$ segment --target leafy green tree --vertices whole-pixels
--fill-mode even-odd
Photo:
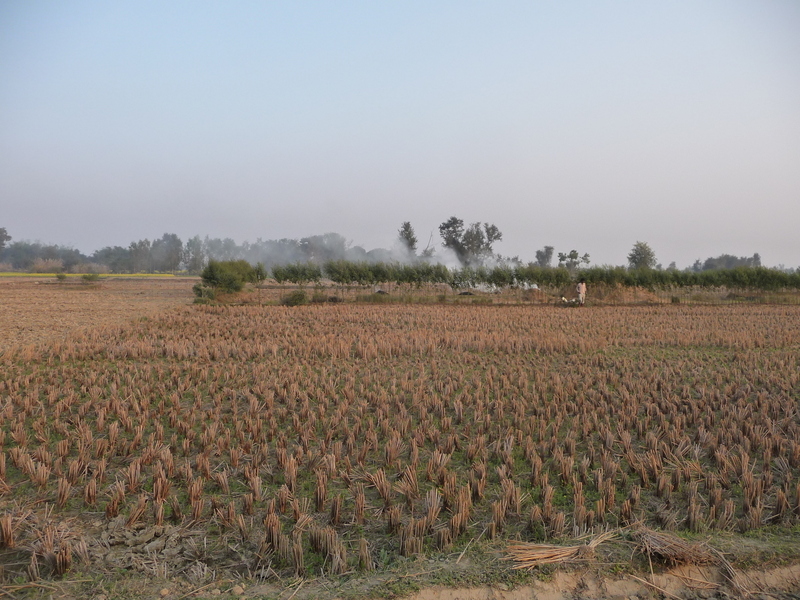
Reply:
[[[418,240],[415,234],[414,230],[409,221],[402,222],[402,224],[398,232],[398,236],[401,246],[407,251],[410,256],[414,256],[416,255]]]
[[[483,226],[485,234],[484,250],[489,252],[490,254],[493,253],[493,245],[495,242],[502,241],[502,234],[497,226],[493,224],[484,223]]]
[[[588,266],[590,262],[590,257],[588,252],[581,256],[579,255],[578,251],[573,249],[568,253],[558,253],[559,265],[565,267],[569,272],[573,272],[582,265]]]
[[[449,284],[453,290],[473,288],[485,280],[484,272],[479,268],[477,269],[466,266],[464,268],[458,269],[452,271],[452,275],[450,279]]]
[[[439,226],[439,231],[443,241],[442,242],[443,247],[448,248],[455,252],[460,262],[464,263],[466,252],[463,242],[464,228],[463,220],[453,216]]]
[[[131,264],[130,249],[119,246],[105,247],[94,252],[91,258],[92,262],[105,265],[114,273],[130,272],[132,269]]]
[[[299,246],[307,261],[319,264],[332,260],[342,259],[346,253],[348,244],[345,238],[341,235],[337,233],[326,233],[326,234],[307,237],[300,240]]]
[[[152,272],[151,242],[147,239],[136,242],[131,242],[129,249],[132,272],[136,273],[147,272]]]
[[[263,282],[267,277],[268,273],[263,263],[258,262],[253,269],[252,276],[253,282],[259,284]]]
[[[543,268],[550,267],[552,260],[554,252],[554,246],[544,246],[544,248],[536,251],[535,255],[536,259],[536,265]]]
[[[299,306],[304,305],[308,303],[308,297],[305,291],[301,290],[294,290],[285,296],[281,298],[280,303],[284,306]]]
[[[657,265],[657,260],[654,252],[646,242],[637,241],[628,255],[629,268],[632,270],[653,269]]]
[[[272,276],[277,282],[282,284],[286,282],[302,285],[309,282],[317,282],[322,276],[322,272],[320,266],[312,263],[297,263],[280,266],[278,265],[272,267]],[[347,264],[346,261],[340,261]]]
[[[209,261],[208,265],[206,266],[201,275],[203,283],[206,286],[230,293],[234,293],[242,290],[244,286],[244,280],[233,270],[226,268],[224,263],[215,261]]]
[[[224,292],[233,293],[241,291],[246,283],[250,282],[255,283],[264,271],[263,266],[254,269],[246,260],[226,261],[217,261],[211,260],[201,273],[201,278],[204,286],[220,290]],[[195,290],[196,295],[203,296]]]
[[[463,220],[453,216],[438,227],[443,241],[442,246],[452,249],[463,266],[482,265],[485,259],[493,256],[493,243],[502,240],[502,233],[494,224],[474,222],[465,230]]]
[[[183,255],[183,243],[177,235],[165,233],[162,238],[153,242],[151,250],[152,263],[154,270],[161,272],[174,272],[179,268]]]
[[[717,257],[709,257],[703,262],[701,270],[705,271],[709,270],[724,269],[734,269],[738,267],[761,267],[761,259],[759,254],[755,253],[752,257],[738,257],[728,254],[723,254]]]
[[[494,242],[502,240],[502,235],[497,226],[484,223],[482,227],[480,223],[476,222],[471,224],[464,233],[463,238],[463,243],[467,256],[468,263],[473,264],[481,264],[484,259],[493,255],[493,246]]]
[[[0,228],[0,251],[1,251],[5,248],[6,242],[10,241],[12,238],[8,234],[6,228]]]
[[[190,273],[196,274],[201,272],[205,264],[206,256],[202,239],[197,235],[188,239],[184,247],[183,254],[183,260],[186,270]]]
[[[498,288],[502,288],[510,286],[514,283],[514,271],[509,266],[497,266],[489,271],[486,279],[488,283]]]
[[[205,255],[208,259],[212,259],[220,261],[229,261],[238,259],[242,256],[240,248],[232,238],[225,238],[224,240],[219,238],[210,238],[206,236],[203,243],[203,248]]]

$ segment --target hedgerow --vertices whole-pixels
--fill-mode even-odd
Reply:
[[[424,284],[446,284],[455,289],[484,286],[499,288],[539,286],[545,288],[559,288],[571,284],[579,276],[591,284],[603,284],[614,286],[640,287],[653,290],[689,287],[715,288],[722,287],[768,291],[787,289],[800,289],[800,272],[791,273],[763,267],[742,267],[697,272],[647,269],[629,269],[622,267],[593,267],[572,271],[564,267],[542,267],[532,263],[516,266],[503,265],[492,267],[465,267],[452,270],[441,264],[418,263],[412,264],[359,262],[336,260],[317,265],[308,263],[300,263],[273,267],[272,276],[280,283],[286,282],[301,284],[318,281],[324,276],[339,285],[369,286],[393,283],[418,287]]]

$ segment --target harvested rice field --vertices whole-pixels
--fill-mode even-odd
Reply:
[[[191,287],[195,280],[187,278],[151,279],[133,278],[129,279],[105,278],[97,283],[85,283],[78,279],[70,279],[65,282],[58,282],[52,277],[0,277],[0,352],[14,345],[26,345],[61,339],[78,329],[118,323],[153,314],[166,309],[191,303],[193,297]]]
[[[278,598],[545,598],[713,597],[718,594],[792,598],[800,579],[800,306],[628,306],[572,308],[545,305],[331,304],[299,306],[191,306],[191,280],[113,282],[85,290],[30,283],[0,283],[4,338],[0,363],[0,591],[13,598],[253,597]]]

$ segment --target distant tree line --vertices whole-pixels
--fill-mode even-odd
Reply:
[[[525,286],[558,287],[570,284],[579,274],[590,283],[648,287],[722,286],[765,289],[796,288],[800,270],[763,269],[759,254],[744,258],[726,254],[700,261],[685,270],[678,270],[673,263],[666,269],[657,264],[655,254],[646,242],[636,242],[628,256],[628,267],[591,267],[589,254],[576,251],[555,253],[552,245],[535,251],[535,261],[525,264],[517,258],[505,258],[495,253],[494,246],[503,235],[494,224],[475,222],[468,225],[454,215],[439,226],[441,246],[438,250],[429,243],[421,252],[417,236],[410,222],[401,223],[393,249],[366,250],[359,246],[351,246],[341,234],[329,233],[297,239],[263,240],[238,244],[231,238],[192,237],[184,242],[175,233],[166,233],[154,240],[145,239],[132,242],[127,246],[107,246],[87,256],[70,247],[13,240],[4,227],[0,229],[0,269],[44,272],[147,273],[186,272],[199,275],[212,262],[241,261],[259,269],[259,276],[269,274],[280,283],[302,284],[326,278],[340,285],[380,285],[391,283],[402,285],[447,284],[455,289],[484,286]]]
[[[243,260],[254,265],[260,263],[267,268],[277,265],[305,262],[319,263],[336,259],[377,262],[395,260],[391,252],[381,249],[368,252],[359,246],[351,247],[343,236],[333,233],[297,239],[263,240],[238,244],[231,238],[215,238],[195,236],[183,242],[176,234],[167,233],[155,240],[144,239],[132,242],[127,246],[107,246],[87,255],[68,247],[24,241],[9,243],[10,237],[5,238],[0,246],[0,263],[13,269],[25,271],[38,270],[37,266],[46,267],[48,272],[76,272],[88,270],[116,273],[161,273],[183,271],[199,275],[210,261],[230,261]]]
[[[89,255],[68,247],[23,241],[7,244],[11,239],[4,229],[0,229],[0,262],[17,270],[47,272],[72,272],[87,271],[121,273],[163,273],[181,270],[199,275],[210,261],[221,262],[243,260],[253,265],[260,264],[269,270],[276,266],[304,263],[321,264],[332,261],[379,263],[440,262],[433,247],[429,246],[417,255],[417,238],[409,221],[401,226],[394,248],[367,250],[360,246],[353,246],[339,233],[328,233],[296,239],[262,240],[238,244],[231,238],[215,238],[195,236],[183,242],[175,233],[167,233],[155,240],[145,239],[134,241],[127,246],[106,246]],[[466,227],[461,219],[453,217],[440,226],[443,251],[453,251],[460,264],[476,266],[495,258],[492,245],[503,237],[496,225],[475,223]]]
[[[734,269],[738,267],[762,267],[760,255],[756,253],[751,257],[738,257],[727,254],[723,254],[717,257],[710,257],[701,263],[699,259],[692,265],[692,270],[696,272],[723,269]]]

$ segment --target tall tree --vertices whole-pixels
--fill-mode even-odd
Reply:
[[[502,234],[494,224],[483,223],[475,222],[470,225],[465,232],[463,238],[463,242],[468,255],[472,262],[480,263],[484,259],[493,255],[493,246],[494,242],[502,240]]]
[[[415,256],[416,254],[418,241],[413,228],[409,221],[402,222],[402,224],[398,232],[399,241],[402,247],[407,251],[410,256]]]
[[[305,254],[306,260],[312,262],[320,264],[332,260],[345,259],[348,246],[347,240],[341,234],[330,232],[329,233],[302,238],[299,243],[301,251]]]
[[[131,265],[131,269],[133,273],[148,272],[152,272],[151,247],[151,243],[149,239],[145,239],[137,242],[132,242],[129,247]]]
[[[486,242],[484,233],[480,226],[480,223],[472,223],[465,231],[462,240],[466,260],[468,263],[475,262],[475,257],[479,257]]]
[[[710,257],[705,260],[702,265],[702,270],[725,269],[730,269],[738,267],[756,267],[761,266],[761,259],[759,254],[755,253],[752,257],[738,257],[728,254],[723,254],[717,257]]]
[[[536,258],[536,265],[540,267],[550,267],[552,261],[554,250],[554,246],[544,246],[544,248],[540,250],[537,250],[535,254]]]
[[[464,263],[466,252],[463,242],[464,228],[463,220],[453,216],[439,226],[439,230],[443,241],[442,243],[443,247],[451,249],[456,255],[460,262]]]
[[[637,241],[634,245],[628,256],[629,268],[633,270],[652,269],[656,266],[657,260],[654,252],[646,242]]]
[[[559,266],[564,266],[572,273],[582,264],[587,266],[590,262],[590,257],[588,252],[581,256],[579,255],[578,251],[573,249],[568,253],[558,253],[559,262]]]
[[[91,259],[94,262],[108,266],[111,271],[115,273],[130,272],[132,269],[130,257],[130,249],[119,246],[112,247],[108,246],[94,252]]]
[[[188,272],[194,274],[200,273],[203,269],[205,265],[206,260],[202,239],[197,235],[187,240],[184,249],[183,261]]]
[[[460,262],[464,265],[479,265],[494,254],[493,249],[493,243],[502,240],[502,233],[494,224],[476,222],[471,224],[465,231],[463,220],[453,216],[439,226],[440,234],[443,240],[443,246],[452,249],[456,254]]]
[[[164,233],[162,238],[153,242],[151,252],[153,267],[156,271],[165,272],[175,271],[179,268],[183,254],[183,244],[179,237],[175,234]]]
[[[227,261],[235,260],[240,258],[240,249],[232,238],[225,238],[224,240],[219,238],[209,238],[207,235],[204,240],[204,252],[208,260]]]
[[[1,251],[5,248],[6,242],[10,241],[12,238],[8,234],[6,228],[0,228],[0,251]]]

